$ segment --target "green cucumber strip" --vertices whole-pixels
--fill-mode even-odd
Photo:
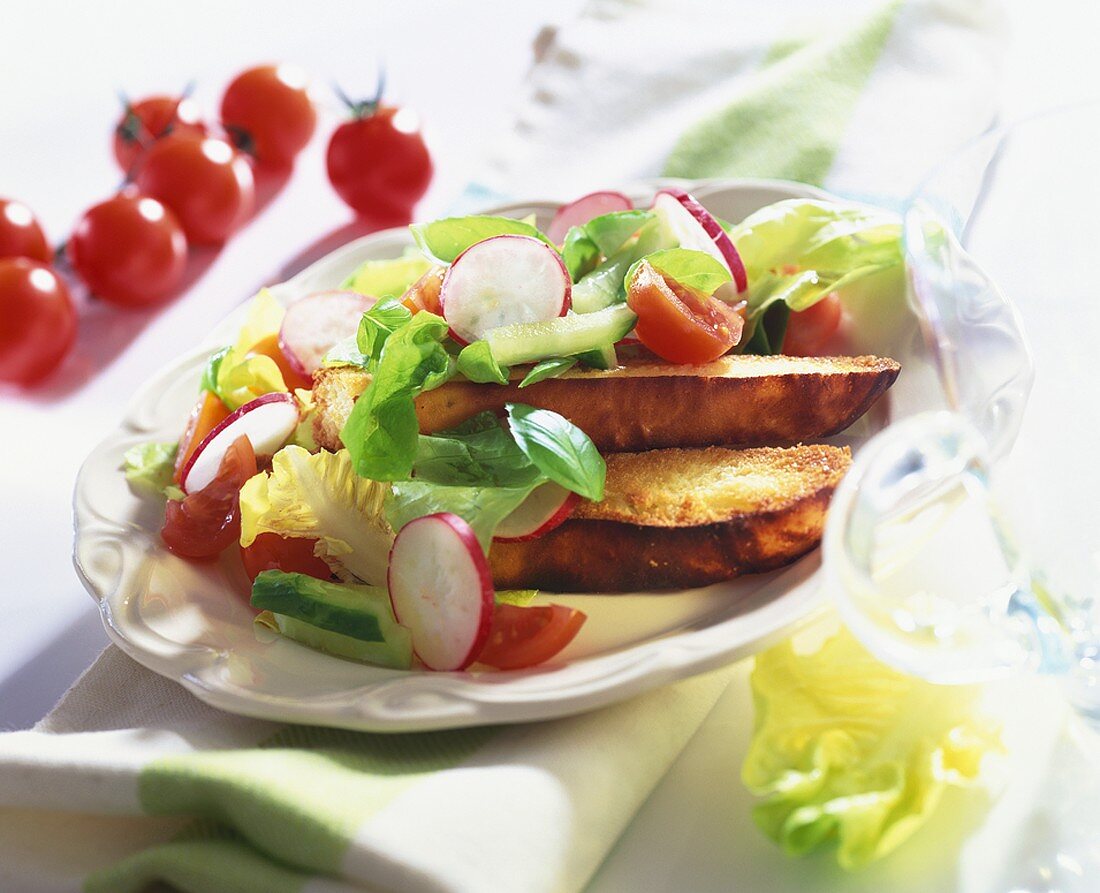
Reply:
[[[287,638],[306,646],[338,657],[394,669],[411,669],[413,653],[410,634],[404,627],[398,627],[390,641],[384,643],[370,642],[321,628],[289,616],[264,611],[256,618],[256,622],[274,629]]]
[[[602,348],[619,340],[633,328],[637,318],[626,304],[617,304],[592,313],[572,314],[545,321],[508,325],[489,330],[482,338],[489,343],[493,356],[500,365],[507,366],[534,362],[553,357],[566,357]]]
[[[576,356],[580,363],[588,367],[603,370],[617,369],[618,364],[617,355],[613,343],[601,347],[581,353]]]

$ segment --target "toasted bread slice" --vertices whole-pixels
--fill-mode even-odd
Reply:
[[[605,498],[601,503],[581,502],[571,518],[542,537],[522,542],[494,542],[488,554],[495,584],[501,588],[537,588],[560,592],[616,592],[704,586],[747,573],[771,570],[787,564],[818,546],[831,494],[851,463],[849,449],[823,445],[805,445],[786,448],[727,449],[669,449],[608,455]]]
[[[801,358],[784,356],[728,356],[708,364],[693,366],[673,365],[651,360],[636,360],[611,371],[574,369],[559,378],[546,380],[520,390],[517,383],[523,372],[516,371],[509,385],[479,384],[457,379],[421,395],[415,403],[423,434],[453,427],[484,409],[502,413],[507,402],[522,402],[559,412],[585,431],[601,451],[630,451],[671,447],[742,446],[789,444],[826,437],[843,430],[863,414],[892,384],[901,368],[894,360],[874,357]],[[328,367],[314,373],[314,399],[318,408],[313,431],[319,445],[332,451],[341,447],[339,435],[355,401],[370,379],[363,371],[352,367]]]

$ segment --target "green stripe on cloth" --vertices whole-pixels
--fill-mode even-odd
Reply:
[[[458,765],[497,733],[496,727],[401,735],[371,735],[339,730],[293,726],[253,749],[187,753],[157,760],[142,771],[139,781],[140,801],[146,814],[194,816],[214,821],[225,831],[205,840],[180,840],[139,854],[88,879],[88,891],[141,889],[134,886],[117,886],[119,877],[149,878],[153,870],[188,893],[204,893],[208,890],[256,891],[269,889],[250,874],[256,861],[269,866],[283,885],[270,887],[271,891],[297,890],[302,877],[295,869],[332,875],[337,873],[356,829],[425,775]],[[209,887],[210,867],[232,879],[234,886]],[[225,834],[238,834],[243,842],[226,841]],[[268,859],[294,867],[276,869]],[[175,864],[186,855],[187,865]]]
[[[680,137],[666,162],[663,174],[672,177],[763,177],[788,179],[821,185],[828,174],[854,107],[882,52],[904,0],[889,0],[876,8],[854,27],[803,44],[787,39],[778,42],[767,55],[764,68],[745,80],[741,95],[719,112],[694,125]]]

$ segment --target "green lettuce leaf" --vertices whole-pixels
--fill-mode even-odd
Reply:
[[[674,280],[681,285],[699,294],[710,295],[723,285],[732,281],[732,276],[724,264],[705,252],[681,248],[673,248],[656,251],[647,255],[632,266],[626,276],[628,285],[641,261],[645,260],[660,273]]]
[[[458,428],[433,435],[420,435],[413,471],[415,479],[447,485],[522,487],[533,486],[543,481],[539,471],[492,412],[486,411],[471,418]]]
[[[174,465],[178,449],[178,443],[149,442],[135,445],[127,450],[123,456],[125,478],[135,490],[158,495],[169,495],[169,490],[173,493],[178,489],[173,486]]]
[[[759,210],[731,229],[730,235],[745,265],[749,284],[748,291],[741,296],[747,301],[748,345],[761,346],[753,337],[756,324],[772,306],[783,302],[793,311],[805,310],[834,290],[840,292],[861,280],[902,264],[901,227],[896,215],[888,212],[832,202],[796,199],[779,202]],[[773,353],[780,347],[773,339],[768,339]]]
[[[484,551],[488,551],[495,530],[504,518],[520,505],[536,485],[510,487],[446,485],[424,480],[414,479],[392,483],[392,493],[386,499],[386,517],[393,529],[398,530],[410,521],[423,516],[443,512],[453,513],[464,519],[472,528]]]
[[[600,251],[596,244],[587,234],[583,227],[574,226],[568,230],[562,248],[562,257],[573,283],[577,282],[580,278],[593,270],[600,261]]]
[[[398,258],[382,260],[366,260],[339,287],[373,297],[399,297],[432,266],[420,253],[413,250]]]
[[[273,359],[263,355],[250,356],[249,352],[257,343],[278,333],[286,310],[267,289],[262,289],[249,305],[245,322],[235,343],[221,355],[220,361],[208,365],[214,387],[210,388],[204,371],[203,387],[214,391],[231,411],[267,393],[288,391],[281,372]]]
[[[356,337],[356,346],[361,355],[367,358],[367,365],[373,367],[377,363],[386,340],[396,330],[409,323],[413,314],[399,300],[388,298],[378,302],[362,315]]]
[[[417,450],[419,428],[413,401],[422,392],[440,386],[455,374],[455,362],[442,343],[450,327],[443,318],[422,310],[385,339],[368,388],[357,401],[341,433],[341,440],[347,448],[356,472],[363,477],[381,481],[402,480],[409,476]]]
[[[529,589],[527,590],[496,590],[495,595],[495,604],[504,604],[513,605],[519,607],[526,607],[531,605],[539,593],[538,589]]]
[[[934,685],[894,671],[871,656],[844,628],[811,654],[798,654],[789,640],[758,655],[751,678],[756,714],[753,737],[742,770],[742,779],[751,792],[766,799],[754,809],[754,818],[761,829],[790,855],[802,855],[833,841],[841,867],[856,869],[890,852],[928,820],[948,785],[965,785],[976,781],[984,754],[1000,748],[997,730],[975,713],[979,690],[975,687]]]
[[[512,234],[531,236],[552,244],[535,226],[528,222],[497,216],[476,215],[463,217],[442,219],[427,223],[411,225],[410,230],[419,247],[426,255],[443,263],[451,263],[466,249],[477,243],[494,236]]]
[[[241,522],[241,546],[249,546],[260,533],[274,533],[283,537],[306,537],[320,540],[315,552],[344,578],[353,577],[371,585],[385,585],[389,549],[392,544],[393,532],[385,521],[383,500],[389,487],[357,476],[347,451],[310,453],[300,447],[287,446],[274,455],[271,473],[259,473],[244,484],[240,496]]]
[[[596,217],[586,223],[583,228],[587,236],[596,246],[600,254],[608,256],[616,252],[624,246],[630,238],[638,232],[644,224],[655,218],[652,210],[630,210],[613,212]]]

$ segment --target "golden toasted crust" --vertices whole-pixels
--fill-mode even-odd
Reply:
[[[606,494],[603,503],[582,502],[569,520],[537,539],[519,542],[494,542],[488,556],[495,583],[499,588],[537,588],[561,592],[616,592],[704,586],[743,574],[775,569],[793,561],[818,545],[830,496],[851,462],[848,449],[812,444],[790,448],[666,450],[608,456]]]
[[[516,379],[523,371],[515,370],[510,385],[478,384],[458,379],[420,396],[415,403],[422,431],[428,433],[455,426],[476,413],[486,410],[501,412],[506,402],[522,402],[559,412],[584,430],[602,451],[622,451],[677,447],[701,447],[723,444],[747,446],[796,443],[832,435],[851,425],[891,386],[901,368],[894,360],[874,357],[835,357],[819,358],[731,356],[700,366],[673,365],[640,359],[610,371],[578,369],[520,390]],[[355,400],[370,380],[366,373],[348,366],[319,369],[314,376],[314,398],[318,408],[313,431],[318,444],[327,449],[340,448],[339,434]]]

